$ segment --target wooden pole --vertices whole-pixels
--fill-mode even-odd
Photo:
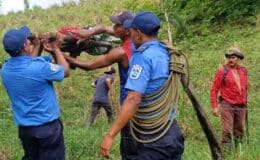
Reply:
[[[168,38],[169,44],[173,44],[173,41],[171,33],[171,29],[169,19],[167,10],[165,6],[165,2],[166,1],[162,0],[162,9],[164,13],[165,18],[167,26]]]
[[[213,128],[212,128],[207,116],[203,109],[203,108],[199,102],[197,97],[191,85],[189,84],[187,76],[184,74],[182,74],[181,77],[181,82],[183,86],[185,91],[187,94],[193,105],[193,107],[196,112],[197,117],[202,128],[207,138],[210,148],[213,160],[224,160],[223,152],[219,143],[215,135]],[[173,46],[173,44],[169,19],[167,12],[166,6],[165,4],[165,0],[162,0],[162,7],[166,21],[167,25],[168,36],[169,44]]]
[[[217,160],[224,160],[223,152],[221,148],[221,146],[216,137],[214,131],[206,114],[203,109],[202,105],[200,104],[196,95],[192,87],[188,82],[187,78],[185,74],[182,74],[181,77],[181,82],[183,86],[185,91],[187,94],[193,105],[193,107],[196,112],[197,117],[204,132],[208,141],[208,145],[209,144],[212,156],[212,159]]]

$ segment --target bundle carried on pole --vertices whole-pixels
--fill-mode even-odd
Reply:
[[[78,33],[79,30],[89,30],[93,28],[90,26],[79,28],[81,27],[64,27],[57,30],[57,32],[44,33],[37,36],[34,34],[32,34],[27,38],[32,41],[37,38],[42,39],[46,39],[51,42],[51,41],[55,41],[57,36],[57,33],[59,33],[63,34],[64,38],[62,43],[60,47],[61,51],[69,53],[70,56],[75,58],[81,54],[83,52],[93,56],[100,55],[108,53],[111,49],[118,45],[120,41],[120,40],[114,37],[104,33],[98,35],[94,35],[89,38],[89,39],[82,41],[79,44],[78,42],[80,38],[80,36]],[[75,66],[71,65],[70,68],[75,69]]]
[[[60,33],[64,35],[64,39],[63,42],[60,47],[61,51],[70,53],[70,56],[75,57],[79,56],[82,52],[85,52],[91,55],[100,55],[105,54],[107,53],[119,43],[119,40],[107,34],[103,34],[95,35],[92,36],[88,39],[79,43],[78,42],[80,36],[77,32],[80,30],[89,30],[93,28],[89,26],[88,26],[80,28],[81,27],[64,27],[59,29],[55,32],[46,33],[38,35],[38,38],[35,34],[31,34],[28,38],[32,41],[36,38],[44,39],[48,39],[50,41],[55,41],[56,39],[56,33]]]
[[[85,27],[80,28],[78,27],[65,27],[58,30],[58,32],[59,32],[66,36],[65,37],[64,41],[61,46],[61,50],[65,52],[69,52],[70,54],[70,56],[75,57],[79,56],[81,53],[81,52],[85,52],[91,55],[99,55],[108,53],[112,48],[114,48],[115,40],[113,37],[107,34],[100,34],[91,36],[90,39],[83,41],[81,41],[78,45],[79,34],[77,34],[77,31],[80,30],[91,30],[92,28],[91,26],[87,26]]]

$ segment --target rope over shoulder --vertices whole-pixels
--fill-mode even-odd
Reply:
[[[184,69],[185,65],[182,56],[183,55],[181,51],[174,47],[163,43],[163,44],[168,51],[170,58],[169,77],[161,88],[157,91],[148,95],[143,95],[143,101],[147,101],[150,103],[141,104],[134,117],[130,122],[130,130],[133,137],[137,142],[144,143],[150,143],[156,141],[166,134],[174,122],[177,103],[178,103],[179,95],[180,75],[185,73]],[[151,139],[143,139],[137,136],[137,133],[146,136],[151,136]],[[188,60],[184,58],[186,61]]]

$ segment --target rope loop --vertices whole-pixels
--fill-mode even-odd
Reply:
[[[142,100],[149,103],[140,105],[138,110],[133,118],[130,122],[130,131],[133,137],[137,142],[144,143],[150,143],[156,141],[166,134],[170,128],[174,120],[175,116],[173,116],[176,112],[176,107],[178,102],[179,96],[179,90],[180,80],[181,74],[185,74],[185,62],[186,60],[187,65],[187,59],[181,51],[174,47],[169,45],[164,44],[170,56],[170,63],[169,65],[170,73],[168,78],[162,87],[157,91],[148,95],[144,95]],[[138,136],[136,136],[140,134],[147,136],[151,136],[151,139],[143,139]],[[185,60],[184,62],[182,57],[182,55]]]

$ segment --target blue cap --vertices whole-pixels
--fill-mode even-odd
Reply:
[[[27,38],[31,33],[30,29],[26,26],[23,26],[19,29],[11,29],[5,33],[3,40],[3,43],[5,51],[7,52],[11,55],[17,55],[21,50],[24,44],[25,43]]]
[[[147,11],[143,11],[136,14],[133,19],[126,20],[124,23],[124,27],[127,28],[132,28],[140,30],[143,33],[147,35],[157,35],[158,31],[160,27],[160,21],[158,17],[154,14],[151,12]]]

